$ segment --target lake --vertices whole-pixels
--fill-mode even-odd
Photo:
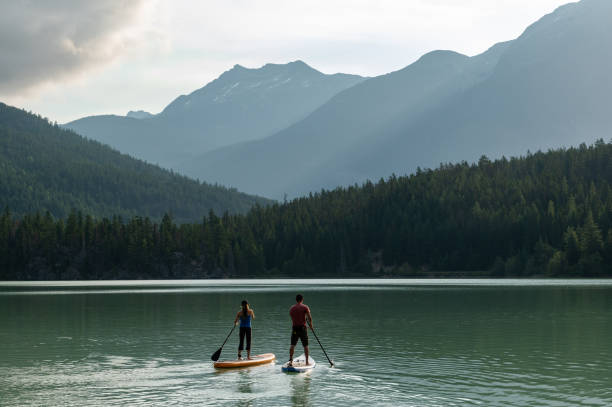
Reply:
[[[243,281],[219,280],[211,281],[169,281],[0,283],[0,406],[58,405],[65,406],[100,405],[354,406],[359,405],[428,406],[612,406],[612,280],[265,280]],[[230,330],[241,300],[248,299],[256,314],[253,326],[253,354],[275,352],[277,363],[239,370],[218,371],[213,368],[209,357],[219,347]],[[288,311],[299,291],[312,311],[316,333],[336,366],[331,369],[311,332],[311,353],[318,365],[310,374],[284,374],[279,368],[288,358],[290,326]],[[238,340],[236,330],[224,348],[221,359],[235,358]],[[302,353],[299,343],[295,355]]]

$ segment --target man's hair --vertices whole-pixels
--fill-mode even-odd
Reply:
[[[297,302],[301,302],[303,300],[303,296],[301,294],[297,294],[296,296],[296,300]]]

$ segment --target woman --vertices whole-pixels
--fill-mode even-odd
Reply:
[[[250,361],[251,357],[251,321],[255,318],[253,310],[249,308],[249,303],[244,299],[241,304],[241,310],[237,314],[235,319],[234,324],[237,324],[240,320],[240,339],[238,351],[238,359],[241,359],[241,353],[244,348],[244,340],[246,335],[246,344],[247,356]]]

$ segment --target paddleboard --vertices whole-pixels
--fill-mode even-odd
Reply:
[[[284,372],[294,372],[298,373],[307,372],[315,368],[316,364],[313,358],[309,356],[309,364],[305,364],[306,360],[304,353],[298,357],[293,359],[292,366],[289,366],[289,361],[282,365],[281,370]]]
[[[263,354],[254,356],[250,359],[231,360],[227,360],[214,362],[214,368],[236,368],[252,366],[260,365],[273,362],[275,359],[275,355],[272,353],[267,353]]]

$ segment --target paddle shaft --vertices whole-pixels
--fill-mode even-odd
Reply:
[[[324,353],[328,361],[333,368],[333,363],[330,359],[325,350],[314,330],[311,325],[311,330],[316,339]]]
[[[226,338],[221,346],[221,348],[223,347],[233,332],[236,326],[236,324],[234,324],[230,332]]]
[[[233,332],[236,326],[236,324],[234,324],[232,328],[221,346],[215,353],[215,354],[213,354],[213,358],[212,358],[214,361],[214,355],[216,354],[219,353],[220,355],[220,352],[227,341]],[[218,356],[217,357],[218,359]]]

